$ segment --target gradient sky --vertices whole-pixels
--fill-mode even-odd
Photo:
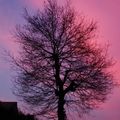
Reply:
[[[24,7],[28,8],[29,11],[35,10],[42,7],[43,0],[0,0],[0,100],[5,101],[16,101],[16,100],[15,96],[11,93],[12,84],[11,80],[14,72],[11,69],[9,63],[7,63],[4,59],[4,54],[3,50],[4,48],[11,51],[15,53],[18,49],[18,47],[14,42],[15,39],[13,38],[12,34],[14,31],[15,25],[20,23],[21,25],[24,21],[22,17]],[[120,67],[120,52],[119,54],[120,48],[120,0],[71,0],[72,2],[73,7],[79,12],[83,14],[89,19],[93,18],[94,20],[98,22],[98,34],[99,32],[98,40],[101,44],[108,43],[110,44],[109,52],[111,56],[115,59],[116,63],[116,64],[113,68],[113,72],[115,77],[119,82],[120,75],[120,71],[119,73]],[[120,120],[120,93],[119,95],[120,88],[118,88],[114,90],[112,95],[110,95],[108,101],[106,101],[106,103],[101,105],[100,109],[91,113],[91,116],[88,117],[84,120]],[[64,4],[64,0],[58,0],[60,3]]]

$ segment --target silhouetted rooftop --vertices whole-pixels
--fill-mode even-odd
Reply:
[[[4,102],[0,101],[0,120],[2,119],[3,120],[34,120],[34,116],[32,115],[26,115],[21,112],[19,112],[17,106],[17,102]]]

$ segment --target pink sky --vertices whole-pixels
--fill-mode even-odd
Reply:
[[[71,0],[73,6],[78,12],[82,12],[86,17],[91,19],[92,18],[98,22],[99,40],[99,42],[103,44],[105,43],[109,43],[110,45],[109,52],[112,57],[116,60],[116,64],[114,68],[114,72],[115,78],[119,80],[120,74],[119,70],[120,64],[120,56],[119,52],[120,48],[120,13],[119,15],[120,7],[120,0]],[[11,84],[10,77],[12,73],[5,61],[2,58],[2,53],[1,46],[2,48],[6,48],[9,50],[15,51],[18,49],[14,42],[13,43],[13,38],[11,34],[11,31],[13,31],[16,24],[22,23],[24,22],[22,18],[23,8],[26,7],[30,10],[34,10],[40,7],[41,9],[43,1],[44,0],[14,0],[10,1],[6,0],[0,0],[0,52],[1,50],[0,55],[1,59],[0,60],[0,83],[1,81],[0,88],[0,99],[3,100],[16,100],[14,96],[13,96],[10,88],[12,87]],[[119,95],[120,88],[118,88],[113,91],[113,93],[105,104],[101,105],[100,109],[94,112],[92,112],[92,117],[86,118],[86,120],[90,119],[93,120],[120,120],[120,113],[119,115],[120,107],[119,103],[120,99],[120,93]],[[63,4],[65,0],[57,0]]]

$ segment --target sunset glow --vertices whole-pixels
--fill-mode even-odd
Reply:
[[[39,8],[41,9],[44,3],[43,0],[14,0],[10,1],[6,0],[0,0],[0,69],[0,100],[4,101],[5,100],[9,101],[16,100],[15,96],[12,93],[12,89],[11,91],[12,86],[11,77],[13,73],[8,62],[7,64],[3,56],[4,54],[4,49],[8,50],[9,52],[9,49],[12,53],[17,54],[18,48],[19,50],[18,45],[16,45],[15,39],[13,35],[15,28],[16,24],[21,24],[25,21],[22,17],[25,6],[28,10],[36,10]],[[119,81],[120,75],[120,52],[119,54],[120,46],[120,13],[119,15],[120,7],[120,0],[71,0],[71,3],[77,12],[81,13],[86,16],[87,19],[92,19],[97,22],[98,28],[97,32],[97,36],[98,42],[104,46],[105,42],[106,43],[110,44],[108,52],[114,59],[116,63],[114,67],[112,69],[114,76],[115,80]],[[105,102],[107,103],[101,105],[100,109],[99,109],[95,111],[91,112],[91,116],[87,116],[85,120],[120,120],[120,113],[119,115],[120,107],[119,103],[120,101],[120,96],[119,91],[120,93],[120,88],[116,88],[111,95],[108,96],[109,99]],[[66,0],[58,0],[59,3],[64,4]]]

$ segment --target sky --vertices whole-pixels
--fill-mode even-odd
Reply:
[[[24,9],[26,7],[29,11],[36,10],[39,8],[41,9],[43,4],[43,0],[0,0],[0,100],[3,101],[17,101],[16,97],[12,94],[12,81],[14,74],[13,76],[14,73],[10,66],[10,62],[9,64],[5,59],[4,54],[4,49],[9,50],[14,53],[17,53],[18,47],[15,42],[13,35],[15,27],[16,24],[20,24],[24,23],[24,21],[22,17]],[[98,27],[98,42],[100,42],[103,46],[105,43],[109,43],[109,54],[113,57],[116,62],[116,65],[112,68],[114,76],[114,78],[118,81],[119,81],[120,75],[120,52],[119,54],[120,46],[120,12],[119,14],[120,9],[119,4],[120,6],[120,0],[71,0],[72,5],[75,9],[76,11],[85,15],[88,19],[92,19],[96,21],[97,21]],[[120,107],[120,103],[119,105],[120,99],[120,88],[116,88],[110,96],[109,94],[109,99],[104,104],[100,105],[99,109],[92,112],[90,116],[85,118],[85,120],[120,120],[120,113],[119,115]],[[64,0],[58,0],[59,3],[64,4]]]

